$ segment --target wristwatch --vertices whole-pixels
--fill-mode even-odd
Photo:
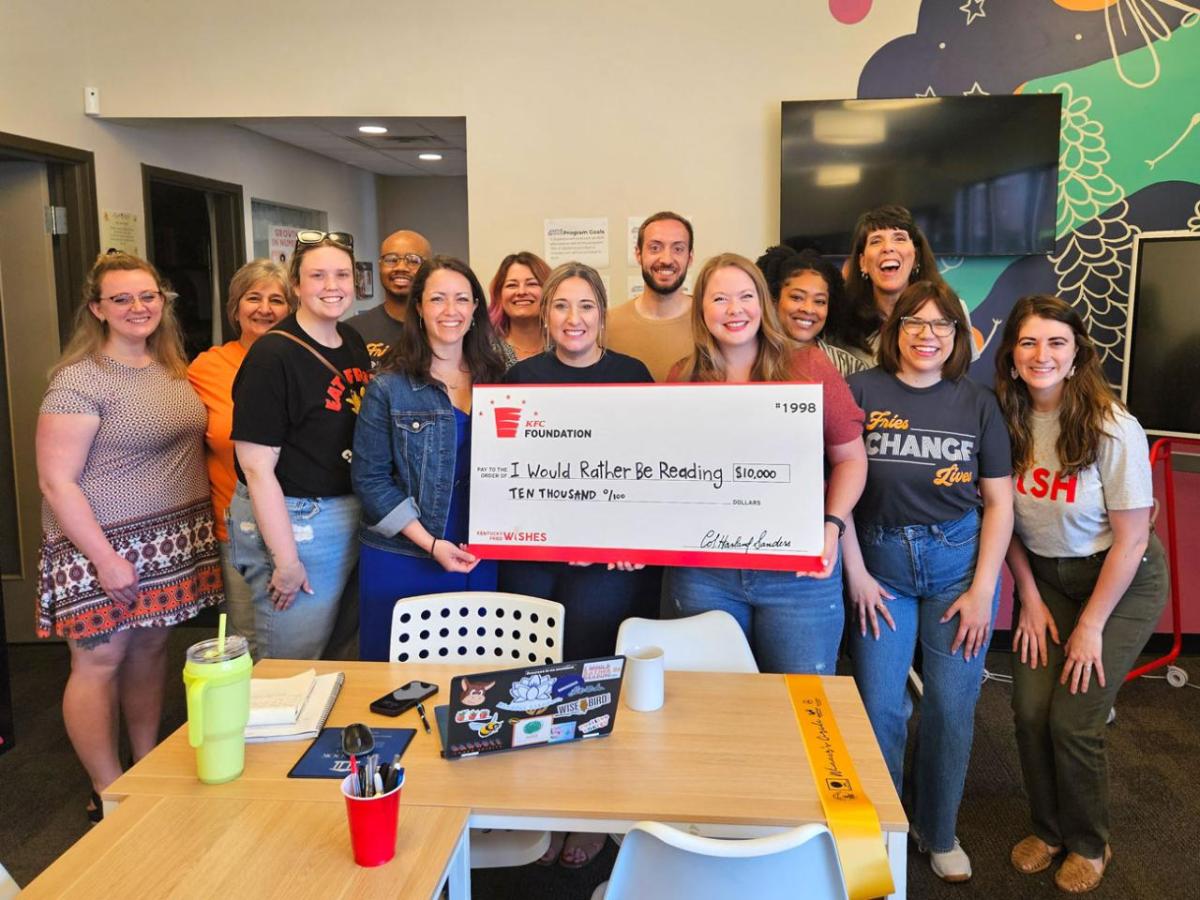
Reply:
[[[840,518],[831,514],[827,514],[823,517],[825,522],[835,524],[838,530],[838,538],[841,539],[844,535],[846,528],[845,522]]]

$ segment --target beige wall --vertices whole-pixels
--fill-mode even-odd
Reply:
[[[464,260],[470,260],[468,228],[468,196],[466,176],[458,177],[377,177],[378,229],[381,240],[393,231],[404,229],[415,230],[428,238],[435,253],[454,256]]]
[[[201,117],[295,115],[462,115],[467,117],[471,262],[486,273],[513,247],[539,247],[546,216],[608,216],[612,230],[610,279],[614,285],[625,283],[624,217],[665,206],[688,211],[696,219],[698,258],[726,248],[755,253],[775,239],[778,218],[779,106],[784,98],[855,96],[858,73],[874,49],[915,27],[918,0],[878,1],[864,22],[850,28],[834,22],[823,0],[744,0],[736,5],[718,0],[583,3],[558,0],[462,0],[453,4],[365,0],[341,9],[311,0],[211,1],[203,4],[149,3],[131,0],[7,0],[0,37],[0,129],[97,150],[101,206],[127,202],[129,176],[116,173],[108,156],[122,152],[104,125],[83,118],[82,86],[99,86],[104,114],[119,117]]]

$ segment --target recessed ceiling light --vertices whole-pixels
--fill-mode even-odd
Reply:
[[[442,153],[426,152],[418,155],[418,159],[425,161],[439,161],[443,159]]]
[[[386,134],[388,130],[386,127],[378,125],[361,125],[358,129],[361,133],[375,135]]]

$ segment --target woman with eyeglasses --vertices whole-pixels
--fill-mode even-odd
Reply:
[[[898,794],[902,788],[907,723],[913,707],[905,686],[918,638],[923,649],[923,693],[913,776],[913,829],[920,848],[929,850],[933,872],[948,882],[970,879],[970,862],[954,832],[972,743],[974,711],[999,590],[999,571],[1012,529],[1012,491],[1008,433],[993,393],[965,376],[970,357],[968,326],[958,297],[943,283],[920,281],[904,289],[879,334],[879,367],[849,377],[850,388],[866,415],[867,484],[843,543],[849,598],[858,620],[849,640],[855,678]]]
[[[836,343],[842,330],[846,309],[842,276],[834,266],[813,250],[796,251],[789,247],[777,246],[768,249],[755,263],[762,271],[777,307],[778,317],[788,336],[801,347],[817,344],[843,377],[868,368],[866,364]]]
[[[39,483],[43,496],[43,539],[39,555],[38,635],[64,637],[70,650],[71,670],[62,701],[67,734],[94,787],[87,816],[95,823],[103,817],[99,794],[120,775],[117,724],[123,714],[134,762],[148,753],[158,742],[170,627],[221,601],[222,583],[203,453],[206,411],[188,384],[186,362],[170,295],[152,264],[123,252],[99,256],[88,274],[72,337],[52,373],[37,423],[36,450]]]
[[[226,608],[234,632],[246,637],[252,657],[257,658],[257,645],[254,635],[254,610],[249,586],[232,564],[226,518],[229,505],[237,480],[231,435],[233,415],[233,382],[250,346],[293,311],[295,303],[285,269],[271,260],[258,258],[241,267],[231,279],[225,312],[236,339],[200,353],[188,368],[188,378],[208,412],[208,425],[205,434],[207,464],[213,504],[215,527],[220,544]]]
[[[821,384],[823,401],[823,445],[828,474],[824,492],[824,545],[820,553],[824,568],[813,576],[799,577],[793,572],[689,567],[667,567],[663,581],[663,601],[684,617],[719,608],[729,613],[741,624],[761,670],[770,672],[834,674],[843,630],[844,614],[839,537],[862,490],[867,468],[862,439],[862,414],[834,366],[816,344],[798,349],[785,337],[761,271],[746,258],[728,252],[708,260],[697,274],[692,312],[693,353],[673,367],[666,381],[743,383],[801,381]]]
[[[477,277],[465,263],[450,257],[436,256],[422,264],[413,281],[406,314],[406,328],[368,388],[355,434],[352,473],[354,490],[362,503],[360,575],[360,659],[388,660],[393,605],[397,598],[452,591],[496,589],[496,562],[479,560],[465,549],[468,530],[472,386],[477,383],[498,383],[504,371],[487,314],[486,298]]]
[[[489,316],[495,332],[501,340],[500,349],[507,369],[519,361],[533,357],[544,352],[546,346],[541,317],[543,287],[550,273],[549,267],[541,258],[529,251],[521,251],[504,257],[491,282]]]
[[[1154,495],[1146,434],[1107,385],[1095,347],[1078,312],[1060,298],[1036,294],[1019,300],[1009,315],[996,360],[996,392],[1011,436],[1016,483],[1016,525],[1006,559],[1015,581],[1012,702],[1022,773],[1031,808],[1032,832],[1013,847],[1010,861],[1024,875],[1043,871],[1066,851],[1054,881],[1063,892],[1084,893],[1097,888],[1111,859],[1105,730],[1118,691],[1158,622],[1166,602],[1169,576],[1162,546],[1150,529]]]
[[[238,480],[229,509],[231,559],[251,588],[259,658],[317,659],[326,648],[337,617],[340,598],[357,558],[356,526],[360,509],[350,484],[350,451],[355,423],[371,365],[362,337],[338,320],[354,300],[353,237],[346,232],[299,231],[289,275],[299,308],[252,344],[234,380],[233,436]]]

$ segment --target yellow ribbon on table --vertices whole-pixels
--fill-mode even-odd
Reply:
[[[891,894],[895,888],[877,812],[862,787],[819,676],[809,675],[786,675],[785,680],[811,769],[828,825],[836,845],[851,900],[867,900]]]

